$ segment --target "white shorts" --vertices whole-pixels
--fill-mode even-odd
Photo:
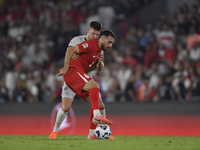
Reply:
[[[61,95],[62,97],[66,97],[72,99],[72,102],[75,96],[77,94],[75,93],[67,86],[65,82],[64,83],[62,87],[62,91]],[[88,76],[89,74],[91,78],[92,76],[92,75],[88,73]],[[99,95],[101,98],[100,92]]]
[[[71,98],[73,100],[76,94],[76,93],[73,92],[65,83],[65,81],[62,87],[62,91],[61,96],[64,97]]]

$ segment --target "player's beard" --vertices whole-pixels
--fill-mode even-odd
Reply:
[[[104,52],[105,51],[109,48],[106,48],[103,44],[102,42],[101,47],[101,48]]]

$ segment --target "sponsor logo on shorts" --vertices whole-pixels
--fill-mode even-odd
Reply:
[[[65,86],[64,89],[65,90],[67,90],[69,88]]]

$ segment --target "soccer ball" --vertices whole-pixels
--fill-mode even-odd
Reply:
[[[95,132],[95,134],[98,139],[109,139],[109,138],[111,135],[111,130],[109,126],[105,124],[100,124],[96,127]]]

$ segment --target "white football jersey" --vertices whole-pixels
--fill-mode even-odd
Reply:
[[[82,36],[77,36],[72,39],[71,40],[68,46],[69,47],[75,46],[85,41],[86,41],[86,39],[85,35],[80,35]]]

